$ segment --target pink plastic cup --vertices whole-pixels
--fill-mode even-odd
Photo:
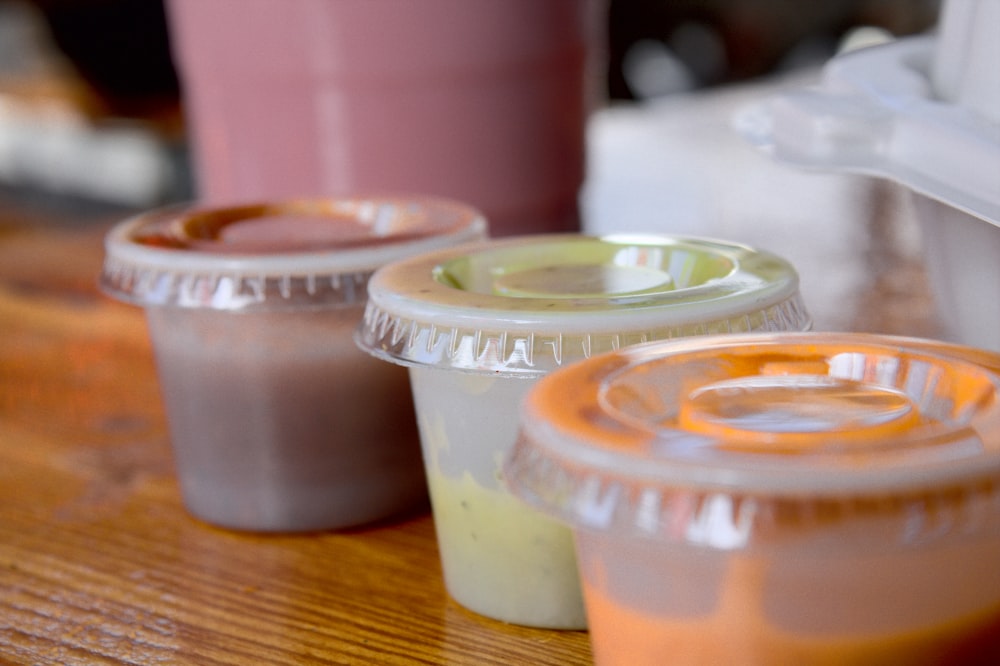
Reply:
[[[494,235],[578,229],[577,195],[584,176],[586,116],[598,74],[587,64],[600,52],[603,0],[252,0],[169,0],[167,6],[192,136],[200,197],[212,204],[303,196],[338,196],[357,191],[416,192],[464,200],[485,212]]]

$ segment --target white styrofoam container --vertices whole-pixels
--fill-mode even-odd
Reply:
[[[739,133],[778,160],[803,167],[868,174],[893,180],[910,189],[923,234],[931,284],[948,339],[985,349],[1000,350],[1000,66],[1000,40],[996,39],[996,26],[1000,24],[1000,0],[948,0],[937,34],[908,38],[847,53],[829,61],[818,86],[777,95],[741,113],[736,123]]]

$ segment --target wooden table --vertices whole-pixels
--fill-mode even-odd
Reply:
[[[0,204],[0,656],[0,662],[20,664],[247,664],[252,663],[573,665],[591,662],[587,633],[534,630],[506,625],[469,613],[447,598],[441,578],[431,516],[425,511],[387,523],[342,533],[264,536],[217,530],[190,517],[181,505],[142,311],[101,297],[95,285],[102,259],[102,237],[114,219],[22,211]],[[896,208],[897,194],[891,187],[860,179],[850,184],[862,197],[864,214],[820,221],[826,233],[859,244],[857,256],[843,264],[836,299],[824,297],[825,276],[809,272],[829,264],[829,242],[775,240],[801,270],[818,327],[932,336],[937,330],[922,263],[899,237],[913,222]],[[737,236],[755,225],[727,229]]]

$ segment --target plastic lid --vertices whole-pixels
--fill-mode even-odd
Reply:
[[[369,284],[369,304],[356,336],[357,344],[376,356],[401,364],[510,375],[536,375],[594,354],[645,341],[717,333],[808,329],[811,323],[798,293],[798,276],[792,267],[779,257],[741,245],[703,239],[620,235],[597,237],[572,234],[507,238],[452,248],[392,264],[376,271]]]
[[[145,306],[170,306],[226,310],[275,310],[333,306],[364,302],[366,281],[379,266],[410,255],[484,238],[487,223],[475,209],[444,199],[346,198],[285,201],[225,208],[176,207],[144,214],[119,224],[110,231],[105,241],[106,255],[100,287],[115,298]]]
[[[580,527],[631,531],[655,524],[654,532],[684,522],[684,538],[714,540],[741,530],[740,522],[767,501],[806,502],[843,502],[870,512],[887,508],[906,518],[903,499],[937,494],[951,498],[1000,483],[1000,354],[902,338],[850,333],[791,333],[779,335],[715,336],[696,340],[644,345],[596,357],[542,378],[529,393],[523,407],[521,435],[504,468],[511,491],[540,508]],[[711,512],[714,501],[716,514],[700,517],[726,527],[692,535],[696,507]],[[810,519],[832,519],[826,513]]]

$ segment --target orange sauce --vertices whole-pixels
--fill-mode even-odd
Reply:
[[[612,598],[589,581],[585,581],[585,595],[595,661],[598,666],[682,666],[699,664],[855,666],[1000,664],[1000,604],[965,616],[907,630],[808,634],[778,627],[759,611],[763,569],[759,561],[735,556],[718,604],[712,614],[695,617],[657,616],[631,608]]]

